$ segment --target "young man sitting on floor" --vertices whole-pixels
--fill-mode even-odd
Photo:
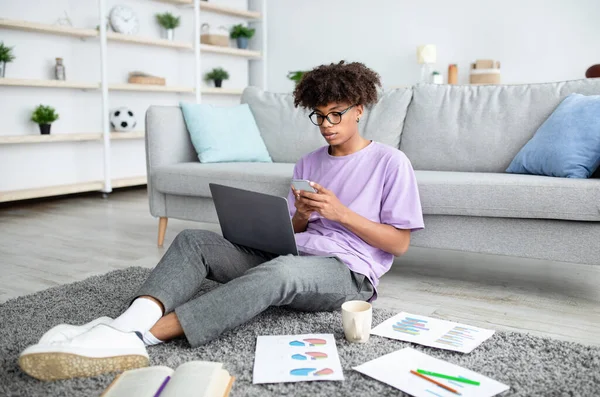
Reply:
[[[210,342],[222,333],[248,321],[271,306],[281,306],[304,311],[335,311],[347,300],[375,300],[379,278],[389,270],[394,258],[405,253],[409,245],[411,231],[423,228],[423,220],[416,180],[410,161],[399,149],[365,139],[359,133],[359,123],[365,107],[377,101],[378,74],[360,63],[341,63],[319,66],[305,75],[294,91],[295,105],[310,109],[310,117],[328,144],[304,156],[294,167],[293,178],[314,181],[315,193],[292,189],[289,196],[290,211],[298,248],[312,256],[278,256],[233,244],[217,234],[201,230],[185,230],[179,234],[137,293],[129,308],[114,320],[104,317],[82,326],[60,325],[47,332],[38,343],[22,352],[18,363],[25,372],[39,379],[61,379],[79,376],[89,376],[148,365],[147,347],[184,335],[192,347]],[[205,278],[223,283],[217,288],[192,300]]]

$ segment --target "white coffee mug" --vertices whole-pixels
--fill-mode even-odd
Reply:
[[[350,342],[365,343],[368,341],[370,334],[372,322],[372,306],[369,302],[355,300],[346,302],[342,305],[342,323],[346,339]]]

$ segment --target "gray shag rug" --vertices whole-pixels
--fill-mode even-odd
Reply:
[[[248,323],[222,335],[219,339],[198,348],[192,348],[183,337],[148,349],[152,365],[165,365],[172,368],[191,360],[220,361],[236,379],[231,396],[398,396],[404,394],[389,386],[354,371],[352,367],[396,350],[409,346],[433,356],[468,368],[507,384],[512,388],[502,396],[600,396],[600,348],[509,332],[498,332],[470,354],[465,354],[435,349],[374,336],[366,345],[350,344],[344,340],[340,312],[305,313],[272,308]],[[42,382],[28,376],[18,368],[17,359],[20,352],[29,345],[35,343],[46,330],[59,323],[82,324],[100,316],[116,317],[126,308],[126,304],[151,270],[139,267],[132,267],[14,299],[0,305],[0,396],[99,396],[114,378],[115,374],[53,382]],[[256,337],[263,335],[304,334],[307,333],[334,333],[346,379],[342,382],[308,382],[259,385],[252,385],[252,374]],[[396,313],[391,311],[375,309],[373,313],[375,326]],[[218,285],[208,281],[200,294]]]

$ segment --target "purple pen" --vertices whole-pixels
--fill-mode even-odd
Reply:
[[[162,392],[171,378],[170,376],[167,376],[155,394],[154,397],[159,397]]]

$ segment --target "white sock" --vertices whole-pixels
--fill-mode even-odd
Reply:
[[[127,310],[114,320],[110,325],[113,327],[125,332],[137,331],[141,333],[142,335],[158,322],[158,321],[162,316],[162,310],[160,306],[152,300],[144,298],[136,298]]]
[[[148,330],[143,335],[143,341],[146,346],[151,346],[156,345],[162,343],[164,343],[164,341],[160,340],[157,338]]]

